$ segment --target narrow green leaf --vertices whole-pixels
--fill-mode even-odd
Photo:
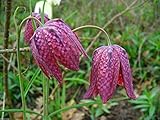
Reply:
[[[103,106],[102,108],[105,113],[110,113],[109,109],[107,107]]]
[[[155,115],[155,110],[156,110],[155,106],[151,106],[149,110],[149,116],[152,117],[153,117],[154,113]]]
[[[71,81],[83,83],[89,85],[89,81],[88,83],[86,80],[78,78],[65,78],[66,81]]]
[[[147,104],[149,103],[145,100],[141,100],[137,99],[138,100],[131,100],[130,103],[139,104]]]
[[[3,109],[5,110],[0,110],[0,114],[2,112],[23,112],[23,110],[21,109]],[[27,113],[35,114],[41,116],[42,116],[42,115],[36,112],[30,110],[26,110]]]
[[[99,108],[97,109],[96,110],[95,117],[98,117],[103,114],[103,110]]]
[[[62,101],[62,106],[66,105],[65,104],[66,96],[66,87],[65,83],[63,83],[62,92],[62,96],[61,101],[62,99],[61,103]]]
[[[38,68],[34,74],[29,82],[26,87],[24,93],[25,98],[30,88],[35,80],[39,74],[41,70]]]
[[[147,105],[145,105],[141,104],[143,105],[138,105],[133,108],[137,109],[141,108],[139,109],[144,108],[148,108],[150,106],[146,104]]]

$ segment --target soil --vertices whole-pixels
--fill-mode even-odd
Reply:
[[[142,113],[138,110],[133,109],[133,105],[132,107],[131,104],[124,100],[125,101],[121,101],[120,100],[119,105],[115,106],[116,107],[111,108],[111,112],[110,114],[106,116],[106,120],[138,120],[140,117]]]

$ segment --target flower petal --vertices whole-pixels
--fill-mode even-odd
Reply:
[[[40,28],[36,31],[37,33],[38,34],[39,34],[38,31],[42,31],[44,35],[42,36],[44,40],[46,40],[48,44],[48,46],[50,50],[50,52],[52,52],[58,61],[63,65],[69,69],[74,70],[78,70],[79,68],[79,62],[80,52],[79,50],[74,43],[74,41],[69,40],[71,39],[75,39],[74,37],[69,35],[69,34],[71,31],[70,29],[67,34],[67,32],[64,32],[64,30],[56,26],[45,26]]]
[[[30,40],[30,39],[32,36],[34,32],[33,27],[31,23],[31,20],[28,20],[25,25],[24,38],[24,39],[27,44]]]
[[[31,39],[31,41],[30,45],[34,59],[36,60],[36,62],[42,70],[47,77],[50,78],[52,76],[53,76],[57,79],[60,84],[62,84],[62,73],[59,67],[53,54],[51,54],[50,50],[48,48],[47,40],[46,42],[43,38],[43,34],[39,32],[38,36],[36,33],[35,33]]]
[[[32,20],[31,19],[27,20],[27,21],[25,25],[24,38],[25,42],[28,43],[29,43],[30,39],[34,33],[34,30],[32,24]],[[37,19],[41,21],[41,17],[39,13],[32,13],[32,16],[36,17]],[[47,15],[45,15],[44,22],[47,22],[49,19]],[[38,23],[37,25],[36,23],[37,27],[39,27]]]
[[[90,76],[90,84],[89,88],[85,94],[83,98],[85,99],[89,98],[94,95],[96,96],[98,93],[97,86],[96,88],[97,80],[97,76],[98,72],[97,71],[99,66],[99,62],[103,52],[105,48],[105,46],[104,46],[97,48],[94,52],[93,54],[92,65]]]
[[[64,20],[58,19],[52,19],[54,20],[50,20],[44,24],[46,25],[44,26],[53,26],[60,30],[65,34],[67,35],[69,39],[67,39],[71,42],[73,43],[71,44],[75,44],[75,45],[84,56],[88,57],[87,53],[86,53],[81,44],[79,39],[75,33],[73,33],[69,26],[62,21]]]
[[[130,98],[135,99],[136,97],[134,93],[132,79],[132,77],[130,65],[127,52],[121,47],[117,45],[114,45],[114,47],[118,53],[120,60],[120,66],[122,71],[122,75],[124,82],[124,86],[126,90],[127,94]]]
[[[118,79],[118,83],[117,84],[121,86],[123,86],[123,82],[122,71],[120,70]]]
[[[97,73],[98,71],[97,81],[97,85],[99,92],[100,95],[102,99],[103,103],[105,103],[112,97],[113,93],[115,90],[117,85],[119,74],[120,63],[118,55],[114,48],[111,46],[107,46],[105,50],[105,52],[103,52],[103,54],[100,60],[99,69],[98,67]]]

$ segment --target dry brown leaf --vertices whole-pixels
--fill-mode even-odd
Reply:
[[[71,120],[83,120],[85,116],[85,114],[81,111],[77,111],[74,115],[73,113],[73,118],[72,116]]]
[[[36,99],[36,106],[37,104],[36,109],[41,109],[43,105],[43,97],[41,96],[37,98]]]
[[[108,119],[104,116],[102,116],[101,115],[100,120],[106,120]]]
[[[71,118],[72,118],[74,114],[77,110],[78,109],[75,108],[71,109],[67,111],[61,113],[62,117],[62,120],[71,120]],[[75,102],[75,101],[73,99],[69,101],[66,106],[71,106],[76,103]]]
[[[15,113],[14,114],[14,119],[17,120],[23,120],[23,116],[22,112],[17,112]]]

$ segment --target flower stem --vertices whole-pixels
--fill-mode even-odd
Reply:
[[[32,16],[32,7],[31,0],[29,0],[29,6],[30,12],[30,16]],[[32,21],[32,25],[34,30],[37,28],[36,25],[35,21],[33,19]]]
[[[48,97],[49,95],[48,96],[49,92],[49,80],[48,79],[44,79],[43,77],[43,120],[48,120]],[[45,21],[44,20],[44,11],[46,0],[44,0],[43,6],[41,14],[41,19],[43,25]]]
[[[18,36],[17,39],[17,56],[18,70],[19,80],[20,84],[21,96],[22,101],[23,115],[24,120],[26,120],[27,119],[26,114],[26,103],[24,93],[24,83],[21,76],[21,71],[20,58],[20,31],[21,31],[19,28],[17,35]]]
[[[104,32],[107,37],[108,43],[108,45],[111,45],[111,41],[107,32],[102,28],[98,26],[92,25],[83,25],[85,26],[81,26],[74,29],[71,31],[75,32],[82,29],[87,28],[94,28],[99,30],[103,32]]]
[[[47,79],[43,78],[43,120],[48,120],[48,101],[49,87],[49,79]]]
[[[14,22],[16,30],[17,36],[16,35],[17,39],[17,57],[18,71],[19,81],[20,85],[21,97],[22,103],[23,115],[23,119],[26,120],[27,120],[26,111],[26,103],[25,98],[24,94],[25,96],[24,91],[24,83],[22,79],[21,69],[20,60],[20,36],[22,27],[25,21],[29,19],[33,19],[37,21],[41,26],[43,24],[36,18],[31,16],[27,17],[24,19],[23,20],[20,24],[20,26],[17,25],[16,20],[16,15],[19,9],[19,7],[17,7],[14,13]]]
[[[16,21],[15,17],[17,12],[19,8],[19,7],[15,10],[14,15],[14,21],[16,29],[17,37],[17,57],[18,71],[19,81],[20,85],[21,97],[22,103],[23,115],[23,119],[26,120],[27,120],[26,111],[26,103],[24,93],[24,84],[21,76],[21,72],[20,57],[20,34],[21,30],[18,26],[16,22]]]
[[[21,32],[21,30],[23,25],[28,19],[32,19],[36,21],[40,26],[44,26],[43,25],[37,18],[32,16],[27,16],[29,17],[24,18],[22,22],[20,23],[20,27],[19,28]]]
[[[29,5],[30,15],[32,15],[32,7],[31,0],[29,0]]]
[[[41,18],[43,25],[44,23],[44,11],[46,0],[44,0],[43,6],[41,14]]]

